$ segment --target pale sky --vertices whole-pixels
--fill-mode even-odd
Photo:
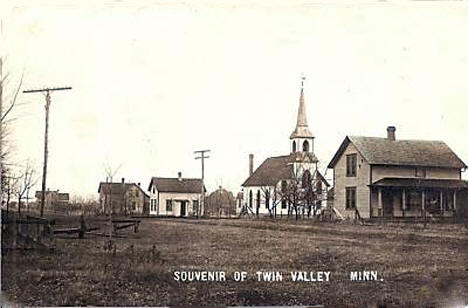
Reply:
[[[237,193],[248,174],[248,153],[255,154],[255,168],[268,157],[289,154],[289,137],[295,126],[302,73],[306,76],[305,97],[309,128],[315,135],[315,150],[323,171],[346,135],[385,136],[388,124],[396,126],[396,138],[443,140],[468,164],[468,148],[466,139],[468,107],[468,4],[463,2],[412,2],[214,1],[187,2],[183,1],[17,1],[2,3],[2,52],[6,57],[12,86],[24,71],[24,89],[72,85],[73,90],[53,93],[50,126],[48,187],[73,194],[96,195],[99,181],[105,180],[104,165],[121,166],[113,180],[125,179],[147,186],[152,176],[176,177],[179,170],[186,177],[201,177],[201,166],[192,151],[210,149],[210,157],[206,162],[206,184],[209,192],[221,185]],[[21,94],[12,125],[17,160],[33,159],[40,175],[43,155],[44,99],[41,94]]]

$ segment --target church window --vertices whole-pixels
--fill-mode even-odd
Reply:
[[[282,209],[286,209],[287,207],[286,201],[284,198],[281,202],[281,207]]]
[[[303,173],[302,182],[302,187],[305,188],[310,186],[311,184],[311,175],[309,170],[305,170]]]
[[[266,209],[269,209],[270,196],[270,192],[268,191],[266,191],[265,194],[265,205]]]
[[[260,207],[260,203],[261,199],[260,190],[258,190],[257,193],[257,207],[259,208]]]
[[[249,207],[252,207],[253,199],[253,195],[251,189],[249,192]]]
[[[292,152],[296,152],[296,141],[293,141],[292,148]]]
[[[317,181],[317,182],[316,186],[317,184],[316,190],[318,194],[321,194],[323,189],[322,182],[319,178]]]
[[[284,179],[282,182],[281,180],[281,191],[282,193],[286,193],[287,189],[287,183]]]
[[[309,143],[306,139],[303,143],[303,152],[309,152]]]

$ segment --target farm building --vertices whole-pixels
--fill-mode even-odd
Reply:
[[[387,138],[352,136],[347,136],[344,140],[328,166],[334,170],[334,206],[345,217],[353,218],[396,217],[452,217],[459,206],[467,203],[468,181],[461,180],[461,173],[467,166],[443,141],[411,140],[398,140],[395,136],[395,127],[389,126],[387,130]]]
[[[242,185],[244,194],[243,199],[244,205],[242,210],[260,215],[271,214],[286,215],[290,213],[293,205],[301,205],[301,209],[307,208],[310,214],[311,209],[314,213],[318,209],[326,204],[328,183],[317,168],[318,160],[314,153],[314,136],[308,128],[304,96],[303,82],[300,93],[299,105],[296,126],[290,137],[290,154],[282,156],[267,158],[254,172],[253,167],[253,153],[249,157],[249,176]]]
[[[108,214],[111,207],[113,208],[112,213],[119,215],[127,215],[140,214],[145,215],[149,213],[149,197],[141,187],[139,183],[126,183],[123,177],[121,182],[115,182],[111,183],[101,182],[98,189],[100,203],[103,213]]]
[[[208,196],[207,195],[206,200],[205,215],[212,217],[230,217],[236,214],[236,201],[232,193],[233,192],[228,191],[220,186],[219,189],[213,192]]]
[[[206,190],[201,179],[189,178],[182,178],[182,174],[180,171],[177,178],[171,178],[153,177],[150,182],[148,189],[150,193],[150,207],[149,211],[150,215],[157,215],[183,217],[201,215],[203,215],[204,208],[200,207],[202,195],[202,188],[204,193]]]

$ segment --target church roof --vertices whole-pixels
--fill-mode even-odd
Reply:
[[[292,134],[291,133],[290,139],[298,138],[302,137],[303,138],[314,138],[314,136],[311,132],[308,127],[304,99],[304,92],[302,88],[301,90],[300,99],[298,112],[297,121],[296,127]]]
[[[296,161],[307,161],[313,163],[318,162],[318,160],[314,154],[310,152],[294,152],[289,155],[267,158],[241,186],[272,186],[277,184],[281,180],[294,178],[293,166],[292,163]]]

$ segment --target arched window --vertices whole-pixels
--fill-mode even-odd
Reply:
[[[253,197],[252,190],[250,190],[249,193],[249,207],[252,207]]]
[[[282,193],[286,193],[287,189],[287,183],[284,179],[282,182],[281,180],[281,191]]]
[[[309,170],[305,170],[303,173],[302,180],[302,187],[305,188],[310,186],[311,184],[311,174]]]
[[[292,152],[296,152],[296,141],[293,141],[292,146]]]
[[[309,143],[306,139],[303,143],[303,152],[309,152]]]

